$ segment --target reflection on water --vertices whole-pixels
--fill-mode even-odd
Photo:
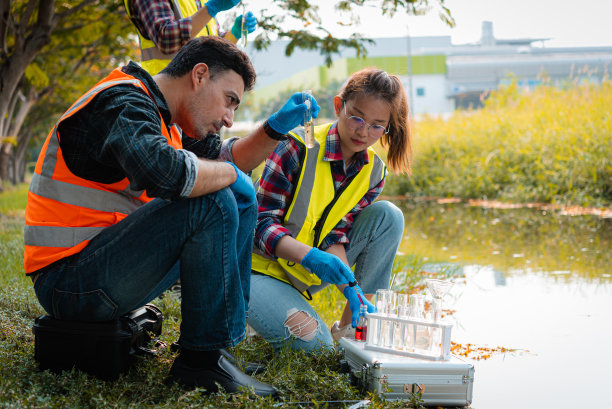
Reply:
[[[452,341],[492,347],[501,346],[517,350],[503,355],[494,355],[488,360],[474,361],[475,377],[472,408],[476,409],[485,408],[505,409],[524,408],[612,408],[612,396],[608,390],[612,383],[610,346],[612,342],[612,283],[583,279],[567,282],[540,274],[525,273],[507,276],[500,284],[500,273],[488,267],[470,265],[464,268],[466,281],[454,286],[451,295],[445,299],[447,306],[456,311],[451,318],[454,323]]]
[[[399,203],[405,214],[406,223],[405,236],[400,249],[404,254],[425,257],[437,266],[453,262],[464,271],[465,279],[458,280],[444,302],[445,307],[456,311],[450,318],[454,324],[452,341],[492,347],[501,346],[517,351],[481,361],[473,361],[476,370],[472,408],[541,408],[612,407],[612,395],[608,390],[612,383],[610,346],[612,342],[612,220],[588,216],[569,217],[531,209],[502,210],[477,208],[458,204],[413,205]]]
[[[406,225],[405,236],[400,249],[404,254],[417,254],[433,261],[449,261],[464,264],[490,265],[509,274],[521,274],[527,271],[545,273],[563,279],[579,277],[607,281],[611,279],[612,251],[612,219],[604,219],[594,216],[561,216],[554,212],[531,209],[489,209],[469,206],[465,204],[432,204],[422,205],[403,202],[398,204],[404,212]]]

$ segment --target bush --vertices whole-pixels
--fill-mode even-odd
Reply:
[[[590,206],[610,206],[612,202],[612,116],[609,109],[612,104],[612,82],[606,80],[600,85],[573,83],[561,88],[544,84],[530,91],[523,91],[514,83],[493,93],[481,111],[458,111],[446,120],[439,118],[425,118],[415,124],[415,153],[412,177],[406,177],[391,175],[385,194],[401,195],[495,199],[518,202],[544,202]]]

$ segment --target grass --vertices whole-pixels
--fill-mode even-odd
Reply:
[[[560,88],[545,84],[528,91],[519,88],[515,83],[492,93],[480,111],[457,111],[448,119],[426,118],[414,124],[415,132],[413,174],[410,178],[392,175],[384,192],[388,195],[398,195],[495,199],[512,202],[538,202],[610,207],[612,203],[612,115],[609,108],[612,104],[612,82],[605,80],[599,85],[571,82]]]
[[[410,402],[389,402],[381,395],[368,395],[351,386],[348,376],[340,372],[340,355],[332,351],[309,355],[299,352],[283,351],[275,355],[268,344],[254,337],[242,343],[233,350],[238,359],[267,363],[268,370],[256,378],[272,384],[282,393],[279,402],[268,399],[251,400],[246,392],[232,396],[222,393],[207,395],[201,389],[185,390],[175,385],[166,385],[164,381],[176,354],[167,350],[157,356],[139,361],[115,382],[104,382],[75,370],[57,375],[47,371],[39,371],[34,356],[34,340],[31,327],[35,318],[44,312],[37,302],[30,280],[23,275],[23,233],[26,186],[18,186],[0,194],[0,336],[0,407],[13,408],[94,408],[105,407],[128,408],[202,408],[345,407],[358,400],[371,399],[370,408],[390,408],[421,407],[417,396]],[[169,345],[178,338],[180,319],[180,304],[174,297],[164,297],[153,302],[164,311],[165,320],[161,339]],[[322,291],[314,301],[325,320],[329,322],[338,317],[344,302],[335,291]],[[419,275],[419,260],[397,265],[412,275]],[[330,403],[332,401],[350,401],[344,404]],[[418,278],[412,277],[413,283],[418,283]],[[298,405],[289,402],[304,402]]]

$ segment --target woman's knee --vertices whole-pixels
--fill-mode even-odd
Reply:
[[[284,321],[284,325],[289,334],[289,340],[293,349],[303,350],[307,352],[313,352],[323,347],[333,348],[333,342],[331,336],[326,336],[326,328],[322,328],[322,323],[306,311],[299,310],[295,307],[288,311],[286,320]]]
[[[377,218],[380,222],[382,228],[393,232],[400,237],[403,233],[404,229],[404,216],[402,211],[394,204],[388,201],[378,201],[369,206],[377,213]]]

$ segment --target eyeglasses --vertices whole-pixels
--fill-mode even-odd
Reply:
[[[386,128],[380,125],[372,125],[365,122],[361,117],[353,116],[348,116],[346,108],[346,101],[344,104],[344,113],[348,120],[348,125],[352,130],[360,129],[367,125],[368,135],[373,138],[379,138],[390,131],[390,125]]]

